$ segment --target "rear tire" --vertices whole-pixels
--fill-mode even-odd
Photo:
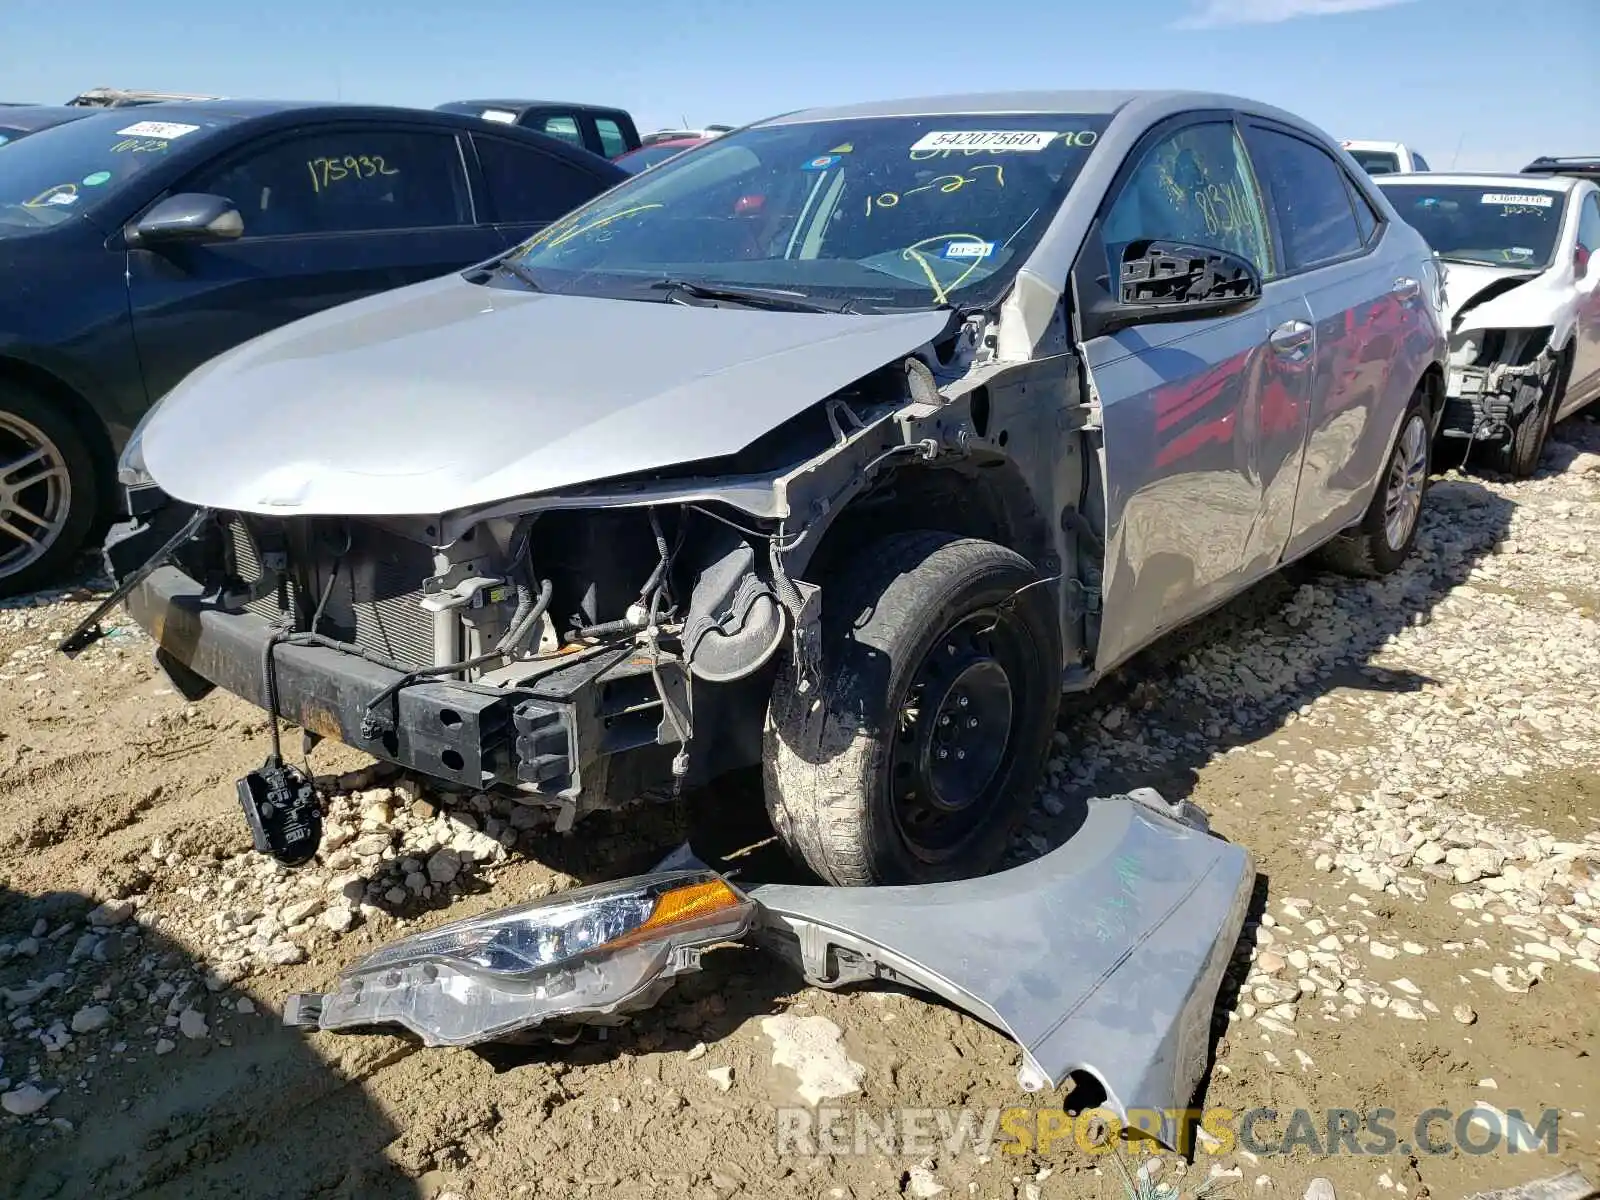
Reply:
[[[29,390],[10,384],[0,384],[0,596],[10,596],[36,589],[58,580],[79,552],[99,513],[101,491],[94,460],[77,427],[58,407]]]
[[[830,884],[846,886],[933,882],[981,875],[997,862],[1030,806],[1048,751],[1059,704],[1062,662],[1057,620],[1050,592],[1028,560],[997,544],[938,531],[898,533],[868,545],[824,588],[821,669],[811,690],[803,693],[787,655],[778,668],[765,726],[764,779],[769,816],[792,853]]]
[[[1432,439],[1428,419],[1426,391],[1419,387],[1409,402],[1370,505],[1359,524],[1325,544],[1319,556],[1324,566],[1335,571],[1358,577],[1379,577],[1395,571],[1410,553],[1420,521],[1421,507],[1431,469]]]

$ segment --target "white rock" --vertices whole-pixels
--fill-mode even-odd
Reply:
[[[133,915],[134,905],[130,899],[110,899],[90,911],[87,916],[89,924],[98,928],[108,928],[118,926],[124,923]]]
[[[185,1037],[191,1040],[200,1040],[209,1037],[209,1029],[203,1014],[199,1011],[191,1008],[186,1008],[179,1015],[179,1031]]]
[[[1303,1195],[1303,1200],[1337,1200],[1335,1189],[1331,1181],[1323,1177],[1317,1177],[1310,1181]]]
[[[1377,941],[1371,941],[1368,945],[1369,952],[1375,957],[1382,959],[1395,959],[1399,952],[1396,948],[1385,943]]]
[[[293,942],[282,941],[269,944],[263,953],[263,957],[275,965],[286,966],[300,963],[305,960],[306,954],[303,948]]]
[[[111,1011],[105,1005],[90,1005],[79,1009],[72,1017],[71,1026],[74,1033],[86,1034],[98,1031],[111,1022]]]
[[[239,997],[235,1005],[236,1012],[242,1015],[253,1015],[257,1010],[255,1005],[249,996]]]
[[[707,1069],[705,1073],[717,1087],[719,1091],[726,1092],[730,1090],[733,1082],[733,1068],[728,1065]]]
[[[286,926],[297,925],[322,911],[325,902],[319,897],[310,897],[284,906],[281,913],[281,921]]]
[[[350,908],[342,905],[325,910],[320,916],[320,923],[333,932],[341,934],[349,931],[355,923],[355,914]]]
[[[946,1191],[945,1187],[939,1183],[930,1170],[919,1164],[909,1168],[906,1189],[906,1194],[921,1200],[928,1200]]]
[[[154,1053],[159,1056],[165,1055],[172,1052],[176,1047],[176,1043],[166,1038],[159,1038],[155,1044],[154,1049]]]
[[[790,1068],[799,1079],[798,1094],[805,1103],[815,1106],[820,1100],[847,1096],[859,1091],[867,1069],[848,1057],[841,1042],[842,1032],[836,1024],[821,1015],[800,1016],[784,1013],[761,1019],[762,1032],[773,1042],[772,1064]]]
[[[34,1084],[30,1083],[0,1095],[0,1108],[15,1116],[24,1117],[33,1115],[45,1108],[54,1097],[59,1093],[59,1089],[43,1089]]]
[[[1467,1004],[1457,1004],[1452,1009],[1452,1016],[1459,1023],[1465,1025],[1472,1025],[1477,1019],[1475,1011]]]

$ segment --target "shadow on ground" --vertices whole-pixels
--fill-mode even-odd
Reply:
[[[0,1028],[0,1075],[13,1091],[32,1081],[43,1091],[59,1090],[40,1111],[26,1116],[0,1112],[0,1194],[13,1200],[225,1197],[260,1200],[316,1195],[391,1200],[420,1195],[414,1182],[384,1159],[381,1152],[400,1132],[359,1086],[316,1055],[302,1034],[283,1028],[262,1004],[253,1015],[237,1012],[238,991],[207,989],[203,968],[181,947],[133,918],[106,929],[85,920],[95,902],[74,892],[29,897],[0,887],[0,947],[0,1005],[8,1022]],[[203,1016],[206,1033],[190,1039],[165,1020],[190,1007]],[[41,1034],[72,1039],[54,1054],[41,1041]],[[75,1014],[86,1031],[73,1032]]]

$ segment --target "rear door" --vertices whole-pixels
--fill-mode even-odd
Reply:
[[[1286,558],[1298,557],[1360,517],[1367,504],[1416,380],[1395,367],[1413,358],[1406,343],[1425,298],[1418,265],[1400,258],[1379,217],[1331,154],[1296,130],[1254,118],[1245,122],[1245,138],[1268,205],[1276,248],[1275,287],[1302,295],[1314,326],[1314,363],[1310,377],[1308,430],[1292,512],[1278,531],[1287,539],[1276,547]]]
[[[557,218],[612,186],[613,180],[511,139],[478,133],[473,134],[485,194],[482,218],[493,225],[503,246],[510,246],[527,238]]]
[[[449,127],[342,122],[290,131],[251,143],[197,170],[172,191],[216,193],[234,201],[243,215],[244,233],[237,241],[129,252],[130,297],[136,338],[151,397],[156,399],[197,365],[251,337],[336,305],[459,269],[492,255],[502,239],[491,227],[477,225],[463,154],[464,145]]]
[[[1138,325],[1086,342],[1087,363],[1102,409],[1108,529],[1103,622],[1095,664],[1105,670],[1163,632],[1226,598],[1260,562],[1275,559],[1287,524],[1304,436],[1313,335],[1307,307],[1299,291],[1267,284],[1261,301],[1231,316]],[[1189,116],[1157,127],[1135,149],[1111,190],[1077,269],[1080,302],[1088,274],[1115,278],[1125,244],[1142,239],[1161,239],[1221,249],[1243,256],[1271,277],[1271,247],[1262,199],[1231,113]]]

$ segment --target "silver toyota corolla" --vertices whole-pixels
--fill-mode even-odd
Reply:
[[[559,810],[561,828],[584,813],[761,763],[772,821],[797,856],[837,885],[932,881],[974,875],[996,862],[1040,778],[1062,689],[1083,688],[1160,635],[1312,550],[1355,573],[1392,572],[1412,547],[1442,400],[1446,351],[1431,251],[1333,139],[1287,112],[1221,94],[1061,92],[952,96],[786,114],[737,131],[614,188],[495,262],[300,320],[210,362],[169,394],[135,435],[121,467],[140,514],[108,547],[135,618],[158,638],[160,659],[189,695],[219,684],[293,721],[465,790],[499,788]],[[296,862],[316,847],[316,809],[304,780],[276,756],[240,790],[258,845]]]

